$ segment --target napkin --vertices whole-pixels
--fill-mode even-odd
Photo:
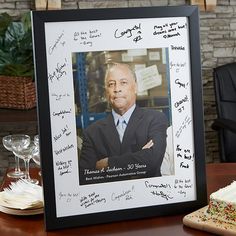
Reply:
[[[19,180],[15,182],[13,182],[6,188],[1,192],[0,193],[0,205],[6,207],[25,210],[25,209],[29,209],[42,208],[43,206],[43,200],[42,187],[38,185],[34,184],[22,179]]]

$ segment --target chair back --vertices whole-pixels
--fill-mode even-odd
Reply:
[[[215,68],[213,72],[216,101],[217,113],[219,119],[228,119],[236,122],[236,61],[235,63],[231,63]],[[220,151],[221,161],[224,162],[236,162],[236,134],[228,129],[220,129],[219,132]]]

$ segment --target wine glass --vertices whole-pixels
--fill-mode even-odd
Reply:
[[[36,147],[35,148],[33,151],[33,155],[32,157],[33,161],[37,164],[36,165],[40,166],[40,156],[39,141],[39,135],[35,135],[34,138],[34,143]],[[38,174],[41,176],[41,172],[40,170]]]
[[[11,135],[8,135],[2,138],[3,146],[9,151],[10,151],[14,153],[14,151],[18,151],[28,146],[30,142],[30,136],[22,134],[15,134]],[[19,163],[19,158],[15,155],[14,154],[15,160],[15,166],[14,171],[8,172],[7,175],[8,177],[15,178],[19,178],[25,175],[26,174],[22,171],[21,171]]]
[[[25,180],[31,183],[38,184],[39,181],[36,179],[31,179],[29,172],[29,163],[33,156],[33,152],[36,146],[35,145],[33,141],[31,141],[29,145],[27,147],[20,150],[13,151],[15,155],[24,160],[25,168]]]

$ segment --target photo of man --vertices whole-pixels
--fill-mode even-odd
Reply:
[[[138,89],[136,76],[133,70],[128,64],[119,62],[112,62],[107,64],[107,70],[105,74],[105,80],[104,84],[105,88],[106,98],[111,107],[111,112],[104,118],[93,123],[83,130],[82,142],[82,146],[79,160],[80,184],[90,184],[143,178],[156,177],[161,176],[160,170],[166,148],[166,132],[168,125],[168,121],[164,113],[154,109],[144,108],[140,108],[136,103]]]

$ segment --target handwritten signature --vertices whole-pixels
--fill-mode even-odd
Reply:
[[[191,118],[188,116],[186,116],[182,123],[181,124],[181,125],[177,131],[176,132],[175,136],[178,138],[179,138],[184,129],[186,129],[188,125],[192,122]]]
[[[181,79],[176,79],[175,81],[175,85],[176,83],[179,87],[180,88],[188,88],[186,87],[190,84],[188,83],[184,83],[179,80]]]
[[[56,150],[54,151],[56,155],[62,154],[63,153],[75,147],[74,146],[73,144],[69,144],[65,146],[66,147],[61,148],[58,150]]]
[[[70,97],[70,94],[67,93],[61,94],[52,93],[51,96],[55,98],[56,101],[61,101],[62,99],[66,97]]]
[[[60,133],[54,135],[53,138],[54,142],[56,142],[63,137],[63,135],[69,136],[71,134],[71,130],[70,132],[69,128],[67,124],[64,128],[62,128]]]
[[[50,55],[55,51],[59,44],[60,46],[60,43],[63,47],[65,45],[65,41],[62,41],[62,39],[64,35],[64,30],[58,37],[53,45],[49,47],[49,53]]]
[[[106,202],[106,198],[104,197],[100,197],[100,195],[94,192],[93,192],[89,194],[80,198],[80,203],[81,207],[83,207],[87,208],[94,205],[101,204],[103,203],[104,205]]]
[[[189,102],[188,96],[186,94],[185,97],[178,101],[174,103],[174,107],[177,108],[178,108],[182,105],[181,109],[178,109],[178,110],[180,113],[183,109],[184,111],[184,105],[182,104],[186,104],[184,103]]]
[[[52,73],[49,73],[48,78],[52,83],[53,83],[55,79],[59,81],[61,77],[62,77],[67,74],[65,69],[67,65],[66,60],[65,58],[65,62],[61,64],[59,63],[57,63],[56,67]]]
[[[186,28],[186,24],[178,26],[178,22],[171,22],[169,25],[168,23],[161,25],[154,25],[153,30],[153,35],[162,35],[162,37],[166,39],[174,37],[177,37],[181,35],[179,31]]]
[[[115,193],[113,192],[111,196],[111,200],[114,201],[120,201],[122,199],[129,200],[133,199],[132,193],[134,192],[134,186],[131,187],[133,188],[126,190],[122,190],[122,192],[120,193]]]
[[[142,34],[141,29],[141,23],[137,24],[136,23],[133,27],[126,29],[122,31],[121,31],[118,29],[116,29],[114,33],[114,37],[118,39],[119,38],[125,37],[128,38],[132,38],[130,37],[134,36],[133,41],[137,43],[138,41],[142,40],[142,36],[140,35]]]
[[[160,192],[156,191],[152,190],[154,191],[151,191],[152,194],[156,196],[159,196],[167,200],[172,199],[174,198],[168,194],[163,192],[164,191],[158,191]]]
[[[171,60],[170,65],[170,70],[176,69],[174,70],[176,71],[174,72],[179,73],[181,69],[185,68],[187,64],[185,63],[187,62],[179,62],[173,63]]]
[[[65,110],[60,110],[59,112],[55,112],[55,111],[51,114],[54,116],[61,117],[63,120],[66,114],[70,114],[71,113],[71,109],[69,110],[63,109]]]

